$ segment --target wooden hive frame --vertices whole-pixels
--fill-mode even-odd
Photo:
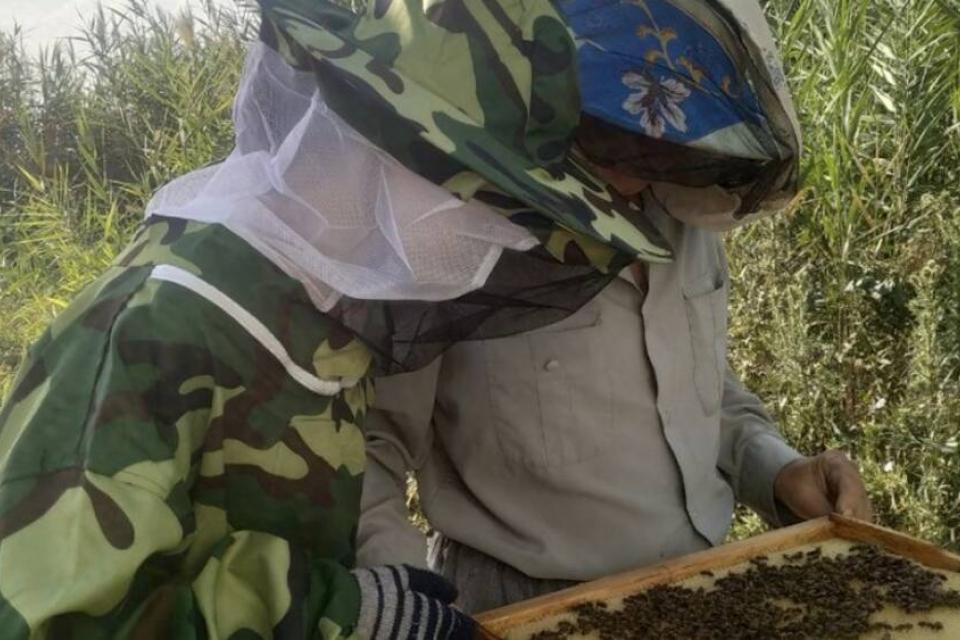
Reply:
[[[637,593],[658,585],[677,582],[706,571],[716,571],[745,562],[754,557],[784,552],[793,548],[833,539],[878,545],[890,553],[913,560],[932,569],[960,572],[960,557],[932,544],[886,528],[837,515],[832,515],[704,551],[586,583],[561,591],[480,614],[477,619],[484,629],[484,637],[496,639],[516,627],[558,615],[580,604],[608,600]]]

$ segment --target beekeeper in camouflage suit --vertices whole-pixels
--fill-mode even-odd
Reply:
[[[368,457],[359,540],[360,563],[404,562],[436,570],[457,585],[464,611],[481,611],[723,543],[737,502],[749,506],[774,526],[835,511],[870,519],[870,503],[856,467],[839,451],[804,458],[781,438],[759,398],[745,389],[726,362],[727,297],[731,282],[720,233],[776,208],[775,200],[790,195],[796,169],[797,127],[773,40],[759,4],[753,0],[561,0],[556,3],[576,39],[583,115],[575,136],[575,151],[590,162],[594,173],[638,205],[673,251],[673,261],[642,260],[623,271],[577,312],[555,324],[518,335],[458,343],[422,370],[376,380],[377,398],[367,418]],[[435,533],[429,541],[407,518],[405,479],[408,472],[416,472],[421,507]]]
[[[492,0],[377,0],[357,16],[325,0],[264,0],[261,42],[251,48],[235,107],[236,149],[225,161],[175,180],[152,199],[144,226],[107,272],[89,286],[34,345],[0,413],[0,638],[468,638],[475,624],[450,605],[456,594],[449,584],[429,572],[402,565],[353,570],[364,460],[363,422],[374,398],[372,377],[421,369],[453,343],[508,335],[548,325],[573,314],[632,263],[669,263],[673,250],[646,216],[644,203],[628,201],[587,168],[571,147],[580,112],[575,45],[563,20],[549,1],[499,2]],[[759,212],[768,195],[791,192],[795,176],[795,143],[777,131],[759,197],[734,212],[737,218]]]
[[[376,1],[359,17],[323,0],[263,0],[262,44],[252,47],[235,107],[237,147],[226,161],[176,180],[153,198],[144,227],[109,270],[87,288],[32,347],[0,416],[0,638],[469,638],[474,625],[449,606],[455,593],[434,575],[398,566],[352,571],[364,459],[363,419],[372,399],[371,375],[418,368],[454,341],[522,330],[567,316],[602,286],[606,264],[671,256],[637,211],[567,158],[579,110],[572,39],[549,2]]]

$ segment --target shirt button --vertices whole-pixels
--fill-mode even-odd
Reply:
[[[550,359],[552,360],[547,361],[545,365],[544,364],[544,369],[549,372],[555,371],[559,369],[561,365],[559,361],[555,359]]]

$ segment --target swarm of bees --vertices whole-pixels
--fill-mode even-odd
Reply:
[[[820,548],[783,555],[783,564],[771,564],[766,556],[752,558],[747,569],[715,579],[711,588],[662,585],[625,598],[622,607],[613,608],[602,602],[584,604],[573,609],[574,619],[558,623],[554,628],[535,633],[530,640],[562,640],[572,636],[593,635],[603,640],[756,640],[855,640],[867,634],[887,640],[914,628],[914,622],[895,624],[870,620],[873,615],[890,606],[909,614],[931,615],[939,608],[960,609],[960,591],[944,587],[947,577],[905,559],[885,553],[875,546],[857,545],[844,554],[828,557]],[[942,622],[924,619],[915,624],[929,631],[943,631]],[[703,577],[713,578],[712,572],[704,571]]]

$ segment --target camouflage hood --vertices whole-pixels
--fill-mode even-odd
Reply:
[[[352,13],[327,0],[259,0],[263,11],[262,39],[296,68],[313,71],[331,108],[357,131],[415,173],[467,200],[490,185],[532,208],[563,229],[592,238],[627,256],[653,262],[670,261],[671,250],[638,209],[577,163],[569,152],[580,113],[576,66],[576,48],[564,22],[547,0],[376,0],[361,14]]]

